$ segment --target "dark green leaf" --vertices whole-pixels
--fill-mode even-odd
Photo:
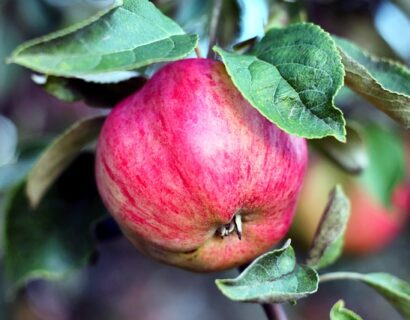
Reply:
[[[32,209],[24,191],[25,187],[22,183],[10,194],[6,208],[5,245],[5,259],[6,273],[12,287],[16,289],[30,280],[39,278],[54,279],[60,278],[76,268],[82,267],[87,264],[94,249],[94,241],[91,233],[93,224],[101,218],[106,212],[100,200],[96,187],[94,177],[94,156],[90,154],[82,154],[69,168],[46,195],[44,199],[36,209]]]
[[[406,171],[406,159],[405,150],[403,142],[394,132],[375,124],[365,126],[363,132],[370,161],[367,168],[359,178],[361,183],[365,185],[366,189],[382,203],[388,208],[391,204],[392,196],[397,185],[405,179]]]
[[[342,252],[344,241],[344,235],[348,222],[350,211],[350,204],[348,199],[340,186],[336,186],[331,192],[329,197],[329,201],[323,214],[314,238],[311,249],[309,251],[307,260],[307,264],[316,270],[330,265],[338,259]]]
[[[277,303],[296,300],[316,292],[318,287],[318,276],[315,270],[307,266],[297,265],[293,248],[290,245],[290,241],[288,241],[283,248],[272,251],[261,256],[256,259],[235,279],[230,279],[216,280],[216,284],[223,294],[231,300],[245,302],[268,303]]]
[[[83,78],[95,74],[136,69],[156,62],[177,60],[185,56],[193,50],[197,43],[197,36],[187,35],[178,25],[155,8],[153,4],[147,0],[117,0],[111,8],[81,23],[41,38],[23,44],[14,51],[9,61],[48,75]]]
[[[388,115],[407,128],[410,128],[410,70],[401,64],[384,59],[377,58],[364,51],[352,43],[344,39],[334,37],[337,44],[339,46],[346,72],[346,83],[351,89],[355,91]]]
[[[333,136],[341,141],[345,141],[345,122],[341,111],[334,106],[334,97],[343,83],[344,72],[339,54],[333,41],[329,35],[316,25],[303,23],[293,25],[283,29],[271,29],[248,55],[240,55],[226,52],[219,48],[214,49],[220,55],[234,83],[246,99],[268,119],[286,132],[308,138],[321,138],[327,136]]]
[[[351,174],[359,174],[368,166],[369,160],[365,144],[357,126],[347,125],[346,128],[346,143],[342,143],[330,138],[326,138],[318,140],[312,140],[313,145],[328,158],[339,167],[343,170]]]
[[[76,123],[68,129],[61,135],[54,140],[50,146],[46,149],[32,169],[28,176],[26,189],[29,200],[33,207],[37,206],[42,197],[55,180],[75,158],[85,146],[97,138],[102,125],[106,116],[97,116],[90,118],[84,119]]]
[[[339,300],[332,308],[331,310],[330,317],[331,320],[363,320],[362,318],[352,311],[346,308],[345,308],[343,300]]]
[[[45,91],[61,100],[69,102],[82,101],[91,106],[102,107],[112,107],[114,106],[123,99],[136,91],[143,86],[147,79],[143,77],[135,77],[128,80],[115,83],[102,83],[88,82],[80,79],[70,78],[66,78],[51,76],[41,79],[42,81],[35,81],[42,86]]]

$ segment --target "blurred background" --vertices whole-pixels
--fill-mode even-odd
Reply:
[[[99,109],[89,107],[82,103],[64,103],[49,95],[33,82],[29,71],[17,66],[3,64],[4,60],[18,44],[82,20],[113,2],[109,0],[0,0],[0,236],[0,320],[77,320],[142,319],[146,320],[235,319],[266,319],[259,305],[232,303],[220,294],[213,283],[215,278],[237,276],[236,270],[215,274],[194,274],[163,265],[141,255],[121,235],[114,222],[108,219],[97,225],[94,237],[98,247],[87,268],[73,271],[64,279],[53,281],[40,280],[32,281],[14,296],[9,292],[3,264],[3,233],[6,192],[26,175],[39,153],[49,141],[75,121],[86,116],[101,113]],[[245,0],[231,1],[225,0],[222,22],[220,28],[220,43],[230,46],[237,42],[262,35],[266,26],[282,25],[302,18],[319,24],[327,31],[350,39],[376,55],[401,61],[408,66],[410,62],[410,0],[309,0],[303,1]],[[331,306],[341,297],[346,301],[346,305],[366,319],[393,320],[402,318],[385,300],[363,285],[352,282],[324,283],[317,294],[299,301],[296,306],[285,305],[290,319],[328,319]],[[364,272],[385,271],[410,281],[410,236],[408,222],[403,218],[393,235],[377,250],[360,254],[345,255],[332,269]],[[154,1],[163,12],[173,17],[189,32],[200,33],[202,51],[206,53],[208,18],[212,4],[212,0],[159,0]],[[356,119],[371,118],[394,127],[387,119],[349,91],[343,91],[338,98],[338,106]],[[303,258],[307,243],[300,238],[296,243],[298,251]],[[410,140],[404,133],[393,127],[404,144],[410,145]],[[324,201],[317,210],[324,210]],[[408,206],[403,209],[408,214]]]

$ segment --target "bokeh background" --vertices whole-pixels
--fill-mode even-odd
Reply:
[[[139,319],[148,320],[264,319],[264,315],[259,305],[233,303],[222,296],[213,284],[216,278],[236,276],[235,270],[217,274],[195,274],[160,264],[141,255],[122,237],[114,223],[109,220],[98,226],[96,231],[97,251],[88,267],[73,272],[65,279],[54,281],[39,280],[30,283],[14,297],[8,294],[2,259],[2,243],[0,239],[0,319],[15,320],[79,320]],[[61,102],[47,94],[31,80],[31,73],[18,66],[3,64],[4,60],[19,43],[40,36],[88,17],[113,1],[105,0],[0,0],[0,207],[0,230],[4,223],[4,196],[7,189],[25,175],[43,146],[77,119],[102,112],[81,103],[70,104]],[[410,65],[410,0],[308,0],[297,3],[308,19],[320,25],[328,31],[351,39],[374,54],[395,59]],[[343,298],[348,306],[366,319],[383,320],[402,319],[385,300],[363,285],[353,282],[325,283],[316,295],[299,301],[297,306],[284,305],[291,319],[327,319],[331,307],[339,298]],[[362,272],[385,271],[410,281],[410,233],[407,225],[401,235],[387,248],[381,252],[360,258],[345,257],[330,269],[351,270]],[[224,10],[221,40],[229,45],[233,35],[241,41],[261,34],[269,13],[268,6],[275,1],[261,0],[239,0],[232,10]],[[176,18],[186,30],[201,33],[203,40],[200,45],[205,50],[207,43],[205,27],[211,1],[191,0],[160,0],[155,2],[166,13]],[[347,94],[340,105],[348,112],[361,107],[367,111],[366,103],[352,94]]]

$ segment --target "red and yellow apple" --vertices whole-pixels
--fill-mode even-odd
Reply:
[[[358,177],[351,176],[342,171],[325,159],[316,158],[310,164],[304,183],[292,229],[291,236],[306,246],[310,245],[312,241],[322,214],[328,200],[329,191],[337,184],[342,184],[351,204],[351,213],[345,235],[344,252],[348,254],[360,255],[373,253],[382,249],[398,236],[403,227],[409,211],[409,188],[403,184],[397,185],[392,196],[392,207],[387,207],[365,187]]]
[[[221,62],[205,59],[185,59],[166,65],[149,80],[142,89],[116,106],[107,119],[98,142],[96,164],[96,174],[99,191],[105,204],[129,240],[144,253],[169,264],[197,271],[210,271],[226,269],[245,263],[266,251],[283,238],[290,226],[307,164],[307,147],[304,139],[287,134],[266,119],[246,101],[235,87]]]

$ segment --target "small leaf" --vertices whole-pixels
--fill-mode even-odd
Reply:
[[[361,317],[352,311],[346,308],[345,308],[343,300],[339,300],[332,308],[331,310],[330,317],[331,320],[363,320]]]
[[[82,154],[64,173],[35,210],[31,208],[24,191],[25,185],[21,184],[10,193],[6,207],[5,242],[5,269],[7,277],[13,288],[17,289],[32,279],[58,279],[75,269],[86,265],[89,261],[90,257],[94,250],[94,241],[91,233],[93,224],[107,214],[101,202],[96,188],[94,176],[94,156],[90,154]]]
[[[123,99],[139,89],[145,84],[146,79],[142,77],[133,77],[128,80],[116,83],[102,83],[88,82],[80,79],[70,78],[65,78],[52,76],[48,76],[40,81],[35,81],[36,83],[41,85],[45,91],[61,100],[69,102],[74,102],[82,100],[89,106],[104,107],[112,107],[114,106]]]
[[[23,44],[14,51],[8,61],[19,64],[43,74],[68,77],[88,77],[92,75],[117,71],[133,70],[153,63],[180,59],[190,53],[195,47],[197,43],[197,36],[188,35],[173,21],[164,15],[148,0],[117,0],[112,7],[81,23],[38,39]]]
[[[343,170],[351,174],[360,174],[368,165],[369,159],[365,144],[357,126],[348,125],[346,127],[346,143],[338,142],[331,138],[327,138],[316,140],[312,140],[313,145],[336,165]]]
[[[350,211],[350,204],[348,199],[340,186],[336,186],[331,192],[329,197],[329,201],[320,222],[310,250],[309,251],[306,263],[311,267],[317,269],[323,268],[330,265],[338,259],[342,252],[344,241],[344,235],[348,222]]]
[[[352,272],[336,272],[332,273],[324,274],[320,276],[320,282],[336,280],[355,280],[360,281],[370,286],[383,296],[402,314],[405,319],[410,319],[410,284],[392,275],[385,273],[375,273],[363,274]]]
[[[359,179],[360,183],[382,204],[387,208],[391,207],[392,200],[392,196],[398,184],[405,180],[406,172],[406,157],[404,144],[398,135],[391,130],[375,124],[369,124],[363,127],[363,136],[366,143],[366,147],[370,161],[368,166]]]
[[[336,42],[339,47],[346,73],[346,85],[366,99],[405,127],[410,129],[410,70],[401,64],[384,59],[377,58],[364,51],[352,43],[342,38],[334,37]]]
[[[30,202],[33,207],[37,206],[44,194],[52,184],[74,159],[85,146],[97,138],[102,125],[106,116],[97,116],[90,118],[84,119],[76,123],[64,132],[63,134],[56,138],[40,157],[28,176],[26,190]]]
[[[303,23],[280,29],[271,29],[249,54],[241,55],[226,52],[219,48],[214,49],[221,57],[233,82],[247,100],[267,118],[288,133],[308,138],[322,138],[326,136],[333,136],[341,141],[345,141],[345,122],[342,112],[334,106],[333,99],[343,83],[344,71],[339,54],[331,37],[319,27],[312,24]]]
[[[216,284],[223,294],[231,300],[245,302],[268,303],[279,303],[287,301],[293,301],[307,296],[317,291],[318,285],[318,276],[315,270],[307,266],[297,265],[293,248],[290,245],[290,241],[288,241],[283,248],[274,250],[259,257],[255,260],[235,279],[230,279],[216,280]]]

